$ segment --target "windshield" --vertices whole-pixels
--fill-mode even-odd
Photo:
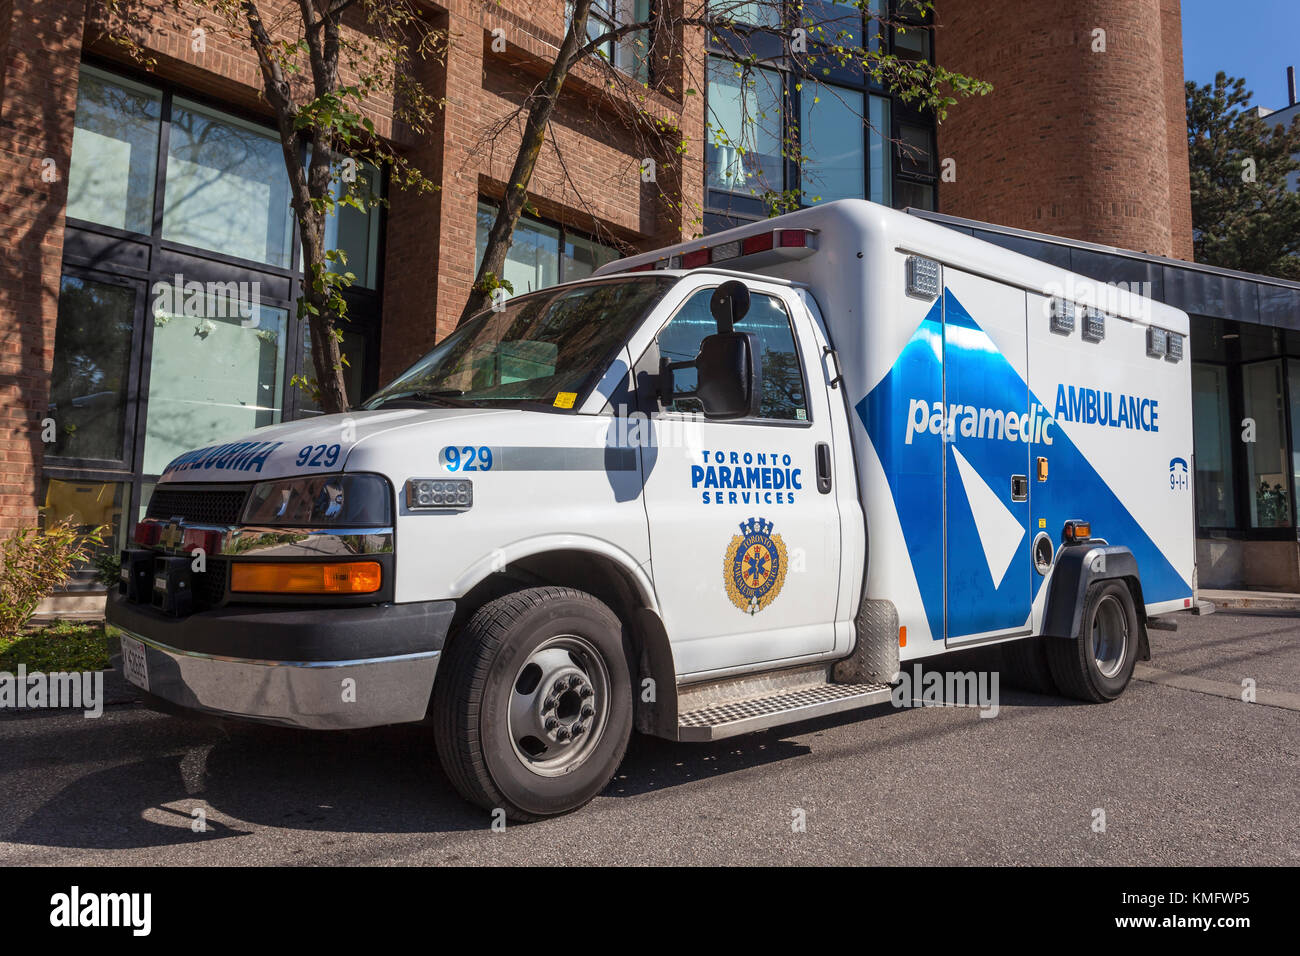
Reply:
[[[666,276],[648,276],[546,290],[507,301],[503,310],[479,313],[363,405],[371,409],[399,400],[435,404],[539,403],[561,409],[573,408],[577,399],[602,374],[613,353],[676,280]]]

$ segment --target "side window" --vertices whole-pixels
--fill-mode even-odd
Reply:
[[[754,333],[758,339],[762,365],[762,394],[760,400],[760,418],[801,421],[807,420],[806,392],[789,316],[780,299],[761,293],[753,293],[749,312],[736,327],[737,331]],[[709,310],[713,289],[704,289],[694,294],[656,338],[660,355],[673,362],[691,361],[697,356],[702,338],[716,331],[716,323]],[[692,392],[697,382],[694,369],[682,369],[674,374],[674,392]],[[688,413],[701,411],[700,403],[694,398],[678,398],[667,410]]]

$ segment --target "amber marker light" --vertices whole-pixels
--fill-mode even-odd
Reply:
[[[339,563],[269,563],[239,562],[231,565],[231,591],[248,593],[323,594],[365,594],[380,590],[382,573],[380,564],[372,561]]]

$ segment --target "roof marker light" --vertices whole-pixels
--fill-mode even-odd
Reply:
[[[742,243],[743,254],[748,256],[753,254],[772,250],[774,237],[772,232],[767,232],[761,234],[745,238]]]
[[[691,269],[710,264],[710,249],[706,247],[681,254],[681,267],[684,269]]]

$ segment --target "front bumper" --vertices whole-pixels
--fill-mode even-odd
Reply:
[[[316,609],[225,608],[175,619],[112,595],[107,605],[107,621],[143,645],[149,693],[179,707],[208,714],[309,729],[349,729],[419,721],[425,717],[443,643],[456,606],[450,601],[367,607]]]

